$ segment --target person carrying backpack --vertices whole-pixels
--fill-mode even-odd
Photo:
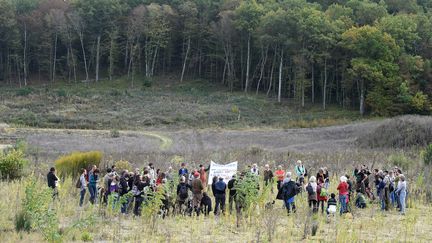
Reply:
[[[286,177],[284,180],[279,193],[277,194],[281,194],[288,214],[290,214],[291,209],[294,214],[296,210],[295,201],[295,196],[300,192],[299,187],[291,178],[292,175],[291,172],[287,172]]]
[[[189,196],[189,190],[191,190],[192,189],[190,185],[186,183],[186,180],[184,176],[183,175],[180,179],[180,183],[177,186],[177,188],[176,193],[177,197],[176,204],[179,211],[183,205],[185,204]]]
[[[214,213],[215,215],[219,215],[219,208],[224,214],[225,212],[226,192],[226,190],[227,186],[222,177],[220,177],[218,181],[215,184],[215,195],[214,193],[215,199],[215,206]]]
[[[317,187],[317,206],[318,210],[321,204],[321,213],[324,213],[324,205],[327,200],[328,192],[325,186],[325,183],[323,182],[321,183],[319,183]]]
[[[308,194],[308,203],[310,208],[312,208],[312,210],[315,214],[318,210],[317,201],[318,200],[317,193],[317,187],[316,178],[315,176],[311,176],[309,179],[309,182],[306,187],[306,190]]]

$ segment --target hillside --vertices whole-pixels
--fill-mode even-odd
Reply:
[[[236,128],[259,127],[275,127],[280,128],[325,126],[330,125],[343,124],[360,118],[355,110],[347,110],[340,107],[328,107],[326,111],[322,110],[321,105],[309,105],[304,108],[300,108],[298,103],[288,100],[279,105],[275,100],[264,95],[246,94],[242,92],[231,92],[224,86],[202,80],[181,83],[167,78],[155,79],[152,83],[137,81],[133,84],[123,79],[112,81],[100,81],[96,83],[81,83],[75,84],[57,83],[53,85],[36,85],[24,88],[11,88],[7,86],[0,87],[0,122],[18,125],[48,128],[111,129],[170,128],[204,128],[213,127]]]

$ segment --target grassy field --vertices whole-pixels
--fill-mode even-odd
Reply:
[[[337,216],[329,218],[324,214],[312,215],[308,207],[305,193],[296,197],[297,213],[288,216],[278,200],[273,209],[264,209],[264,203],[273,200],[275,195],[266,190],[262,191],[260,197],[250,214],[244,213],[239,228],[236,224],[236,215],[227,214],[217,217],[212,214],[207,219],[203,216],[197,217],[172,216],[162,219],[149,211],[139,218],[120,215],[109,208],[87,204],[82,208],[78,207],[78,191],[74,187],[72,180],[67,179],[61,184],[59,200],[54,202],[50,207],[55,213],[56,219],[54,226],[59,228],[61,240],[66,242],[77,241],[128,242],[183,242],[188,239],[197,242],[295,242],[304,241],[337,242],[428,242],[432,239],[431,224],[432,207],[425,202],[425,195],[421,193],[410,196],[408,202],[407,216],[402,216],[394,210],[387,212],[380,212],[378,203],[370,203],[367,209],[353,209],[350,215]],[[21,203],[24,196],[24,189],[30,180],[25,179],[11,183],[0,182],[0,193],[3,195],[0,200],[0,225],[3,242],[37,242],[44,241],[44,235],[38,227],[28,233],[15,231],[14,226],[15,215],[20,211]],[[38,187],[45,187],[45,182],[43,177],[36,180]],[[330,191],[335,192],[337,178],[333,177]],[[419,183],[414,183],[410,185],[412,193],[416,191]],[[317,226],[316,234],[312,236],[312,229]]]
[[[33,86],[22,88],[0,87],[0,121],[16,125],[36,127],[96,129],[136,129],[144,127],[193,128],[204,128],[219,127],[237,129],[252,127],[290,128],[295,127],[315,127],[349,123],[360,118],[356,110],[345,109],[330,106],[326,111],[321,110],[321,104],[309,105],[301,109],[296,102],[286,100],[281,104],[263,95],[255,95],[253,92],[247,95],[242,92],[229,92],[226,87],[217,84],[202,80],[191,81],[180,84],[165,78],[157,78],[149,86],[148,82],[136,81],[134,85],[123,79],[111,81],[101,81],[97,83],[83,83],[73,84],[59,83]]]

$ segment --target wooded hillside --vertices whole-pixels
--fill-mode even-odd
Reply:
[[[187,0],[0,0],[0,85],[26,86],[33,83],[78,82],[96,82],[121,76],[127,76],[133,88],[137,82],[145,82],[154,76],[170,74],[178,76],[178,80],[202,78],[222,83],[231,89],[252,93],[265,93],[281,102],[285,99],[294,99],[303,106],[307,103],[321,103],[324,110],[328,104],[337,104],[345,108],[355,108],[362,114],[368,112],[380,115],[390,115],[406,113],[430,114],[432,90],[432,1],[427,0]]]

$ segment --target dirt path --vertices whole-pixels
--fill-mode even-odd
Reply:
[[[204,151],[214,152],[241,149],[247,149],[254,147],[276,152],[286,151],[299,152],[312,152],[344,150],[353,146],[353,141],[362,133],[378,126],[383,121],[366,121],[368,122],[355,123],[347,125],[308,129],[266,130],[249,130],[245,131],[223,130],[193,130],[171,131],[121,131],[119,137],[111,137],[110,132],[102,130],[71,130],[49,129],[18,128],[9,131],[9,135],[20,137],[26,140],[31,148],[50,157],[74,151],[100,150],[109,155],[157,153],[162,152],[174,154],[180,154],[189,152]]]

